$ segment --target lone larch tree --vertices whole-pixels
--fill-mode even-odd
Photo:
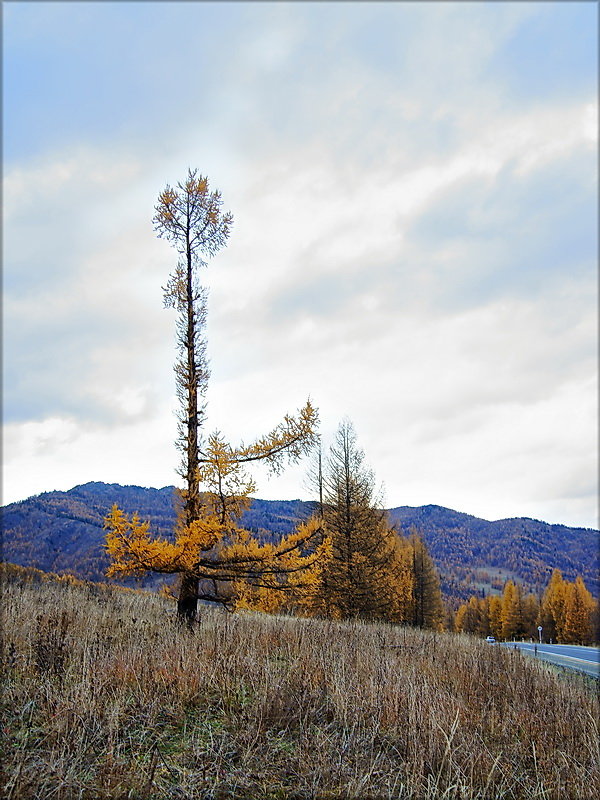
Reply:
[[[239,519],[256,487],[246,468],[254,462],[264,462],[277,473],[286,461],[294,462],[310,450],[317,438],[318,415],[310,400],[295,416],[289,415],[268,434],[251,443],[232,446],[217,432],[205,439],[202,434],[205,417],[205,397],[209,376],[205,330],[208,293],[199,280],[200,268],[226,244],[233,221],[232,213],[222,211],[221,193],[210,190],[207,178],[190,169],[186,179],[174,188],[168,185],[159,195],[153,220],[157,235],[175,247],[179,259],[164,289],[165,306],[177,310],[177,356],[175,371],[179,405],[177,446],[182,452],[180,472],[185,484],[180,494],[177,525],[172,541],[151,536],[149,524],[114,507],[106,520],[106,547],[111,559],[108,575],[138,575],[150,571],[179,575],[177,616],[190,623],[196,616],[198,600],[231,603],[235,582],[242,580],[257,587],[274,585],[273,578],[279,574],[296,575],[314,562],[316,548],[310,545],[318,526],[311,522],[276,544],[261,544],[239,525]]]

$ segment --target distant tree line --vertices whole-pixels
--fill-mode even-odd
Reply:
[[[580,575],[572,582],[564,580],[560,570],[555,569],[541,598],[534,593],[524,593],[520,585],[510,580],[505,584],[502,595],[488,596],[484,598],[473,596],[459,608],[455,615],[454,624],[456,630],[484,637],[491,635],[501,640],[525,639],[529,638],[537,640],[539,635],[538,626],[542,627],[542,639],[546,642],[552,642],[589,645],[600,642],[600,624],[599,605],[588,590]]]

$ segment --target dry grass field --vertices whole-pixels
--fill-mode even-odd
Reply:
[[[581,677],[563,675],[515,653],[462,637],[428,633],[379,624],[341,623],[206,610],[194,634],[175,626],[171,605],[161,597],[94,586],[29,580],[10,572],[3,580],[3,795],[7,800],[88,798],[202,800],[222,798],[390,798],[531,799],[580,800],[600,796],[598,701],[595,684]]]

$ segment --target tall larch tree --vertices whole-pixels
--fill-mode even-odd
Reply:
[[[316,441],[317,412],[309,402],[294,416],[288,416],[267,435],[247,445],[232,446],[217,432],[205,440],[202,434],[205,414],[205,397],[209,374],[205,332],[207,291],[200,282],[199,271],[227,242],[233,220],[231,213],[223,211],[220,192],[210,190],[208,179],[191,169],[186,179],[174,188],[169,185],[160,193],[153,220],[156,233],[174,247],[179,259],[164,289],[165,305],[176,309],[178,357],[174,366],[179,407],[177,445],[182,453],[180,473],[184,481],[174,541],[152,538],[148,526],[135,516],[130,519],[115,506],[107,519],[107,549],[111,558],[110,575],[140,574],[149,571],[179,575],[178,617],[190,622],[195,618],[199,599],[223,602],[231,602],[233,582],[244,578],[258,586],[271,583],[275,574],[294,573],[311,564],[313,555],[302,550],[304,543],[315,532],[306,527],[276,545],[261,545],[238,526],[237,520],[248,504],[255,485],[245,469],[254,462],[263,461],[274,471],[280,470],[285,460],[293,462],[309,451]]]
[[[210,192],[208,179],[189,169],[186,181],[178,184],[175,189],[168,185],[159,195],[153,220],[155,230],[159,238],[164,238],[173,246],[178,255],[178,261],[164,289],[165,306],[177,310],[177,339],[178,357],[175,363],[176,388],[179,404],[177,445],[182,452],[180,473],[186,483],[182,494],[181,525],[188,526],[200,518],[200,460],[201,432],[205,409],[205,396],[209,377],[205,331],[207,290],[200,284],[199,269],[207,263],[202,258],[213,256],[226,244],[233,221],[232,213],[222,211],[222,200],[219,191]],[[178,613],[186,617],[196,613],[198,589],[197,577],[184,571],[180,578]]]

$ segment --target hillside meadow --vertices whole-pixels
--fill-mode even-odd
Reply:
[[[596,683],[577,675],[567,675],[513,652],[464,636],[427,632],[390,625],[301,619],[205,609],[193,634],[175,624],[172,603],[159,595],[63,580],[50,580],[37,571],[5,568],[3,579],[3,796],[9,800],[48,799],[216,800],[220,798],[320,798],[513,799],[583,800],[600,796],[599,709]]]

